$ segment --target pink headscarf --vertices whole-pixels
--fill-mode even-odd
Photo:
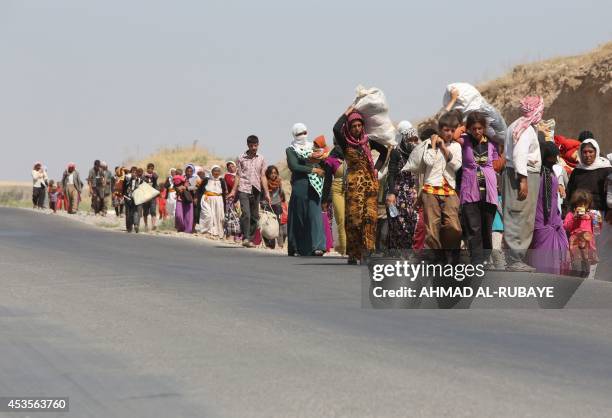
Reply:
[[[542,120],[544,107],[544,99],[540,96],[525,96],[520,102],[520,106],[521,116],[518,123],[513,132],[513,141],[515,145],[523,133],[529,126],[538,124]]]
[[[185,182],[185,178],[181,175],[175,175],[172,179],[172,181],[175,186],[179,186],[183,184]]]
[[[73,162],[69,162],[67,165],[67,169],[68,169],[72,167],[76,168],[76,164]]]
[[[370,148],[368,145],[369,138],[365,133],[365,126],[363,130],[362,130],[360,138],[354,138],[350,133],[350,127],[353,121],[360,120],[363,124],[363,119],[362,115],[358,112],[354,110],[348,117],[346,122],[343,127],[343,133],[348,145],[356,148],[360,147],[368,159],[371,171],[375,170],[372,156]]]

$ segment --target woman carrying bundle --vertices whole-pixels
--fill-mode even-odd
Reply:
[[[346,225],[348,264],[357,264],[357,261],[368,255],[375,250],[376,239],[377,209],[377,197],[379,188],[377,171],[386,159],[387,151],[386,147],[369,139],[365,132],[363,116],[351,105],[338,120],[333,129],[334,135],[343,152],[347,166],[346,183]],[[371,153],[372,148],[379,152],[378,160],[375,165]]]
[[[287,165],[291,172],[291,183],[292,189],[288,211],[287,244],[289,256],[299,255],[304,256],[314,255],[323,256],[325,249],[325,238],[323,232],[321,213],[321,199],[323,184],[324,170],[317,164],[309,161],[313,154],[313,143],[308,140],[307,128],[304,124],[298,123],[293,126],[293,140],[290,147],[286,148]]]

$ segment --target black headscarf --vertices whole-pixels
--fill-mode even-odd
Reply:
[[[402,138],[397,148],[401,155],[402,155],[402,159],[407,160],[409,157],[412,151],[414,150],[415,146],[415,145],[407,140],[411,138]]]
[[[333,141],[334,147],[331,151],[329,155],[330,157],[334,157],[341,160],[344,160],[344,155],[343,151],[341,147],[337,142],[336,138],[334,136]]]
[[[540,143],[540,148],[542,164],[541,173],[544,178],[544,204],[543,209],[545,222],[549,220],[552,203],[552,194],[553,192],[552,187],[553,165],[556,163],[547,160],[551,158],[556,158],[559,154],[559,150],[555,143],[550,141]]]

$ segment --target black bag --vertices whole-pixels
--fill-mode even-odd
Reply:
[[[188,190],[187,189],[183,192],[182,196],[184,201],[188,203],[192,203],[194,199],[192,193]]]

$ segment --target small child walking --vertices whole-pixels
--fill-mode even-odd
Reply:
[[[284,246],[287,234],[288,212],[288,205],[286,199],[285,192],[281,190],[280,198],[281,196],[281,209],[280,222],[279,235],[277,240],[280,248],[284,248]]]
[[[55,212],[56,214],[59,195],[58,188],[57,184],[53,180],[49,180],[49,192],[48,190],[49,197],[49,204],[50,210],[51,208],[54,214]]]
[[[588,191],[578,190],[572,195],[571,206],[572,211],[568,212],[564,221],[564,228],[569,234],[569,249],[572,266],[572,270],[580,276],[583,277],[593,278],[599,260],[595,242],[595,235],[599,234],[601,226],[601,214],[597,211],[592,209],[592,196]]]

